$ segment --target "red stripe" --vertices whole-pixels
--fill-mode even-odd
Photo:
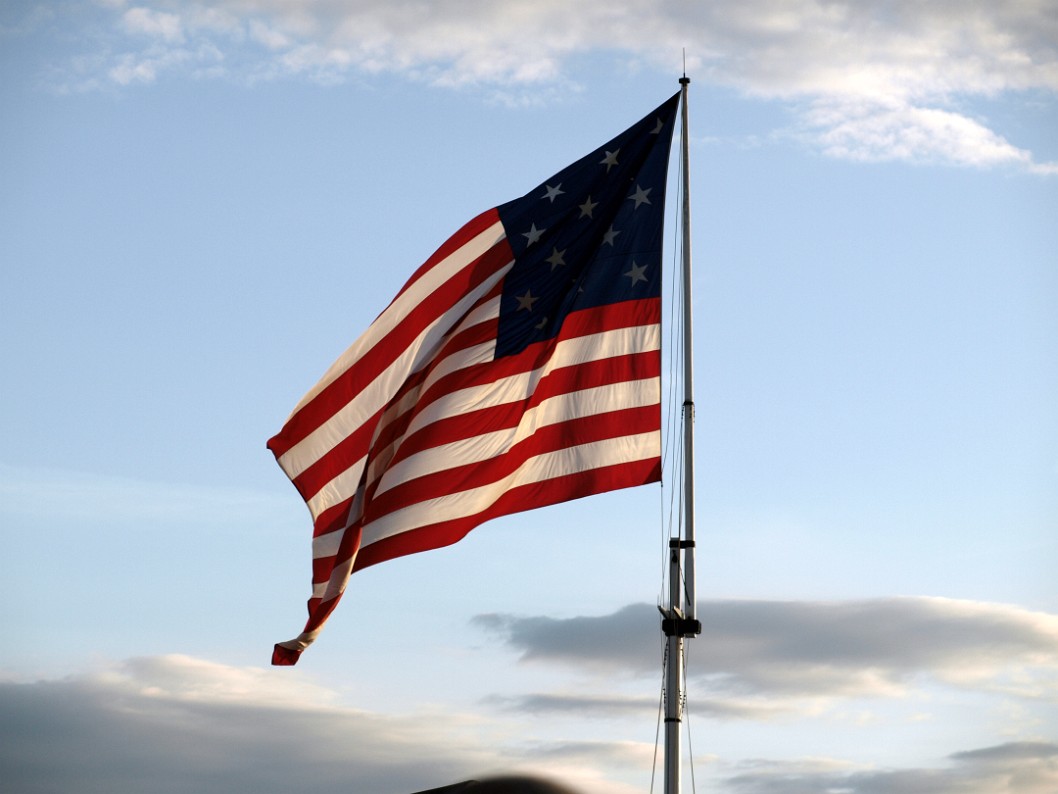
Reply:
[[[494,207],[482,213],[469,221],[458,231],[449,238],[416,270],[397,294],[391,304],[433,267],[500,220],[498,211]]]
[[[600,332],[656,323],[660,313],[659,301],[654,299],[620,303],[570,314],[558,338],[532,345],[520,354],[460,369],[441,377],[416,398],[411,409],[391,420],[381,412],[377,413],[309,467],[294,478],[294,484],[306,502],[328,483],[366,455],[371,448],[379,454],[404,433],[413,419],[434,401],[455,390],[484,384],[542,367],[553,352],[558,341]],[[438,355],[430,367],[412,375],[389,405],[397,406],[412,389],[422,385],[431,371],[449,355],[487,341],[495,333],[496,321],[489,321],[458,332],[445,346],[443,355]],[[629,375],[628,380],[646,375]],[[380,414],[383,424],[377,427]],[[377,430],[378,437],[371,442]]]
[[[326,509],[318,516],[313,526],[313,537],[318,537],[343,528],[348,522],[348,513],[352,503],[352,498],[347,498],[341,502]]]
[[[302,497],[307,501],[317,494],[325,485],[364,457],[371,446],[371,440],[382,413],[381,409],[341,441],[324,456],[318,459],[292,480]]]
[[[660,457],[646,460],[624,463],[512,488],[487,509],[475,515],[443,522],[396,535],[364,547],[360,550],[353,567],[354,572],[375,564],[397,557],[443,547],[457,542],[477,526],[492,518],[542,507],[591,495],[661,480],[661,466]]]
[[[559,340],[660,322],[660,301],[648,298],[569,314],[558,338],[532,346],[519,355],[464,368],[441,377],[416,399],[411,410],[391,419],[375,437],[377,423],[388,419],[384,408],[294,480],[306,500],[365,454],[369,447],[380,453],[403,433],[412,419],[428,405],[458,389],[482,385],[544,366]],[[495,503],[479,513],[406,532],[360,549],[362,518],[343,532],[336,555],[313,560],[313,584],[328,583],[337,564],[355,557],[354,571],[397,556],[453,544],[476,526],[493,517],[660,479],[660,459],[613,465],[509,489]],[[364,503],[372,519],[435,496],[477,487],[505,476],[531,457],[578,444],[659,429],[659,405],[617,411],[544,427],[486,465],[470,464],[417,478],[374,497],[377,482],[369,484]],[[558,368],[540,380],[533,394],[521,402],[439,420],[402,441],[396,459],[386,462],[387,467],[417,451],[492,429],[514,426],[525,409],[549,397],[575,390],[659,376],[661,354],[655,350]],[[461,331],[448,340],[430,366],[409,376],[390,403],[391,407],[423,385],[445,357],[494,338],[498,322],[491,320]],[[314,537],[346,527],[351,497],[325,510],[314,524]],[[309,618],[304,631],[321,627],[341,597],[324,602],[317,598],[309,599]]]
[[[353,572],[390,559],[446,546],[457,542],[477,526],[492,518],[547,506],[587,496],[658,481],[662,478],[660,457],[646,460],[622,463],[512,488],[489,507],[475,515],[434,524],[384,539],[359,550],[353,566]],[[342,598],[342,592],[326,602],[316,596],[307,601],[309,615],[303,631],[310,632],[322,626]],[[272,664],[289,665],[295,664],[301,653],[276,645],[273,655]],[[338,557],[327,558],[332,571]]]
[[[317,597],[310,598],[307,604],[309,613],[309,617],[303,630],[305,632],[313,631],[321,626],[331,614],[341,598],[342,593],[335,597],[335,598],[325,601]]]
[[[349,522],[349,510],[354,499],[350,498],[324,511],[314,523],[313,532],[313,538],[344,530]],[[316,584],[329,581],[336,557],[326,557],[314,558],[312,563],[313,569],[312,583]]]
[[[306,502],[314,496],[328,483],[366,455],[370,449],[383,450],[404,432],[414,415],[412,411],[407,411],[393,419],[385,415],[393,412],[410,392],[419,387],[432,371],[431,366],[411,374],[386,408],[382,409],[293,479],[294,484]],[[452,351],[477,345],[495,337],[496,320],[473,326],[454,335],[444,347]]]
[[[499,456],[486,460],[462,465],[409,480],[375,497],[367,507],[363,522],[366,525],[396,510],[439,497],[457,493],[491,484],[511,474],[532,457],[566,448],[603,440],[656,431],[660,426],[660,404],[643,407],[624,409],[542,427],[529,437],[523,439]]]
[[[439,378],[418,397],[410,411],[400,418],[399,426],[394,427],[386,424],[389,418],[384,416],[380,437],[387,445],[403,433],[414,415],[418,415],[432,403],[457,390],[488,384],[504,378],[538,369],[546,365],[558,342],[596,333],[658,323],[660,319],[660,302],[655,299],[621,303],[573,313],[568,316],[559,337],[532,345],[520,354],[458,369]],[[374,444],[374,450],[383,448],[381,444]]]
[[[532,394],[522,400],[445,417],[417,430],[402,440],[399,450],[388,464],[392,465],[422,450],[489,432],[517,426],[526,411],[539,405],[545,400],[559,395],[586,389],[660,376],[660,354],[656,351],[599,360],[577,365],[555,369],[542,379]]]
[[[608,305],[571,313],[564,322],[557,338],[530,345],[521,353],[457,370],[440,378],[428,388],[418,401],[415,409],[420,411],[435,400],[459,389],[486,384],[507,377],[540,368],[544,365],[559,342],[599,333],[633,327],[655,325],[660,322],[660,300],[648,299]]]
[[[387,412],[383,415],[377,440],[372,446],[375,450],[382,449],[404,433],[414,414],[414,410],[405,410],[403,414],[394,413],[412,392],[422,387],[443,360],[458,352],[486,343],[496,336],[497,321],[494,319],[474,326],[454,336],[429,366],[411,376],[387,407]],[[413,406],[422,404],[424,395],[417,395],[413,401]],[[430,391],[434,390],[431,384]]]
[[[268,446],[278,458],[326,422],[354,398],[363,386],[371,382],[417,339],[424,329],[458,302],[464,296],[509,262],[513,255],[506,240],[502,240],[439,287],[417,305],[389,332],[289,419],[281,431],[268,442]]]

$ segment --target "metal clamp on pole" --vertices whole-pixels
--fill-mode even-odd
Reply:
[[[690,637],[700,635],[702,630],[701,622],[693,618],[687,618],[681,610],[674,608],[667,610],[659,606],[658,609],[662,616],[662,631],[666,637]]]

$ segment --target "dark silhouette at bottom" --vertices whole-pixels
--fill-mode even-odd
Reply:
[[[479,781],[473,780],[438,788],[418,792],[414,794],[578,794],[575,790],[552,782],[535,778],[520,776],[504,776]]]

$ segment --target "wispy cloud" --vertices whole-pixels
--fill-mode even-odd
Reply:
[[[690,673],[709,694],[769,700],[773,707],[791,698],[899,697],[923,681],[1051,702],[1058,701],[1058,616],[1012,606],[932,598],[888,598],[843,602],[710,601],[699,605],[704,635],[690,647],[695,663]],[[479,626],[499,633],[527,661],[542,661],[607,672],[654,673],[659,665],[657,610],[651,605],[633,605],[607,616],[564,619],[483,615],[475,619]]]
[[[647,65],[675,70],[686,47],[692,73],[709,81],[801,107],[801,135],[827,155],[858,160],[905,160],[982,167],[1007,164],[1041,173],[1054,173],[1058,165],[1042,162],[960,107],[960,99],[1034,90],[1058,93],[1058,0],[1024,0],[1018,3],[891,2],[880,0],[838,5],[824,0],[642,3],[625,0],[585,0],[572,5],[558,0],[441,0],[431,3],[383,0],[346,3],[299,0],[223,0],[207,5],[189,0],[149,0],[141,3],[112,2],[101,7],[103,34],[96,59],[82,53],[64,81],[65,87],[149,83],[167,74],[220,75],[246,82],[290,76],[331,84],[358,75],[394,73],[446,87],[483,86],[530,94],[569,80],[572,57],[602,52],[629,65]]]
[[[133,34],[138,34],[153,38],[157,38],[168,43],[182,43],[185,38],[181,18],[176,14],[153,10],[145,7],[134,7],[125,11],[121,18],[121,22],[126,31]]]

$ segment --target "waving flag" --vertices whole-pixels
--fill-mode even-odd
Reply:
[[[664,202],[669,153],[679,93],[628,130],[519,198],[478,215],[450,238],[414,274],[393,301],[300,402],[268,446],[307,504],[313,519],[313,587],[308,620],[299,638],[275,645],[272,664],[293,665],[337,605],[352,572],[387,559],[452,544],[490,518],[660,479],[660,295]]]

